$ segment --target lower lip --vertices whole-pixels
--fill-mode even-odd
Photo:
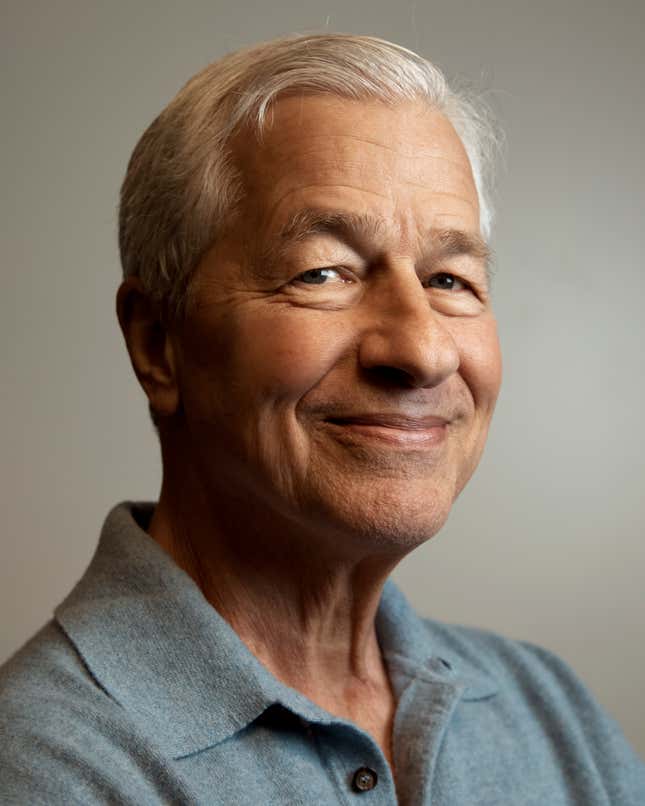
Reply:
[[[336,423],[328,421],[333,427],[349,437],[355,437],[376,441],[398,447],[407,447],[417,449],[434,447],[440,445],[446,439],[446,425],[440,425],[427,428],[415,429],[407,429],[374,424],[356,423]]]

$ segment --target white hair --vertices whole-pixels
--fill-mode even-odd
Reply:
[[[166,315],[184,315],[193,271],[243,197],[243,184],[228,147],[232,134],[246,127],[260,137],[269,119],[272,102],[287,94],[328,94],[354,100],[379,100],[390,104],[419,98],[446,115],[460,137],[468,155],[480,203],[480,228],[483,236],[489,238],[492,221],[491,193],[494,161],[498,138],[486,105],[450,88],[440,70],[426,59],[401,46],[373,37],[336,34],[290,36],[231,53],[196,74],[146,130],[133,152],[121,192],[119,240],[124,276],[138,276],[150,297],[160,305]]]

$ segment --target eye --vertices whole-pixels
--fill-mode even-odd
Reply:
[[[434,275],[424,284],[428,287],[436,288],[449,291],[459,291],[466,290],[468,287],[466,283],[454,275],[446,272],[442,272]]]
[[[321,285],[326,283],[328,279],[341,279],[340,273],[336,268],[328,267],[324,268],[311,269],[301,273],[295,279],[295,281],[301,283],[309,285]]]

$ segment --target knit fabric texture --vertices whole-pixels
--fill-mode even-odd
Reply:
[[[256,806],[334,804],[460,806],[645,806],[645,768],[612,720],[562,661],[543,649],[484,631],[419,618],[392,580],[385,584],[377,616],[377,633],[397,702],[393,736],[395,778],[377,743],[356,725],[333,715],[275,678],[255,657],[192,581],[146,532],[155,504],[147,502],[122,502],[108,514],[90,567],[47,624],[0,669],[0,804],[252,804]]]

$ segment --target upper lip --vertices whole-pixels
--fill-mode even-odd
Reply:
[[[451,420],[435,415],[413,416],[397,413],[379,413],[362,413],[358,414],[336,415],[325,418],[330,422],[337,424],[349,424],[370,425],[409,430],[424,430],[434,427],[447,425]]]

